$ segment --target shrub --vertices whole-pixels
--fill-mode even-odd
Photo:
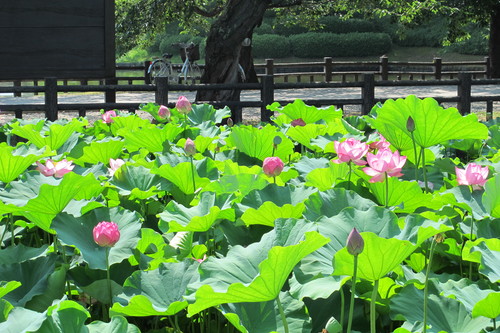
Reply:
[[[321,31],[335,33],[339,34],[343,33],[360,32],[379,32],[380,30],[376,25],[374,21],[372,21],[361,19],[351,19],[345,20],[337,16],[326,16],[319,19],[319,23],[324,25]]]
[[[474,55],[487,55],[489,50],[488,39],[485,29],[477,28],[473,28],[470,33],[470,38],[459,42],[454,43],[447,47],[446,46],[446,51],[457,52],[455,53]]]
[[[253,56],[257,58],[281,58],[285,57],[290,56],[291,52],[291,47],[290,42],[288,38],[284,36],[269,34],[264,34],[262,35],[254,35],[253,37],[252,48]]]
[[[296,35],[289,37],[293,55],[302,58],[313,58],[329,56],[335,57],[358,56],[381,55],[390,51],[392,46],[391,38],[388,34],[382,33],[354,33],[340,34],[313,32]]]
[[[265,22],[255,29],[254,30],[254,34],[264,35],[265,34],[273,34],[274,32],[272,27],[271,24]]]
[[[404,31],[402,36],[397,36],[394,42],[400,46],[419,47],[423,46],[434,47],[438,47],[442,46],[442,42],[446,37],[448,29],[447,24],[445,19],[441,17],[436,17],[425,23],[419,26],[412,28],[408,28]]]

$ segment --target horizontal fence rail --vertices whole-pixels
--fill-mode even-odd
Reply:
[[[321,88],[331,90],[347,88],[353,88],[358,90],[361,98],[340,98],[330,99],[322,98],[322,93],[307,99],[303,99],[306,104],[318,106],[333,105],[342,109],[347,105],[355,105],[360,106],[362,114],[368,114],[373,106],[378,102],[384,102],[389,97],[379,97],[377,89],[388,87],[430,87],[427,95],[418,97],[432,97],[440,103],[456,103],[457,107],[462,114],[470,113],[472,103],[481,102],[486,102],[486,113],[488,118],[492,118],[493,102],[500,102],[500,94],[488,95],[472,95],[472,87],[484,85],[491,86],[500,84],[500,79],[473,79],[471,73],[460,73],[456,79],[448,80],[428,80],[424,81],[398,80],[377,81],[373,73],[363,74],[363,80],[356,82],[275,82],[275,75],[263,75],[259,83],[219,84],[169,84],[167,78],[159,78],[156,85],[121,85],[115,84],[93,85],[77,85],[67,86],[58,84],[57,78],[48,78],[44,80],[43,85],[35,86],[16,86],[0,87],[0,93],[44,93],[44,104],[0,104],[1,113],[9,112],[14,114],[16,118],[22,118],[24,113],[28,113],[33,111],[44,112],[47,119],[52,121],[58,119],[58,111],[78,111],[78,116],[85,116],[87,111],[116,109],[134,112],[140,108],[141,103],[117,102],[117,93],[124,92],[147,92],[154,93],[154,103],[175,107],[175,102],[169,100],[169,92],[194,92],[202,90],[228,90],[251,91],[256,92],[258,97],[253,100],[227,101],[198,101],[198,103],[206,102],[218,107],[228,106],[233,110],[244,108],[255,108],[260,109],[260,120],[265,122],[269,121],[272,114],[266,107],[274,102],[278,102],[283,105],[294,101],[281,97],[280,91],[287,91],[293,89],[307,90]],[[58,101],[60,93],[84,92],[103,93],[105,97],[105,103],[62,103]],[[456,91],[456,95],[449,97],[438,96],[434,92],[433,86],[442,86],[451,87]],[[407,96],[398,95],[389,98],[399,98]]]

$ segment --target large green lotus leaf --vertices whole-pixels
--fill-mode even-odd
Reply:
[[[481,253],[481,264],[479,272],[484,275],[493,283],[500,281],[500,265],[497,263],[500,262],[500,239],[486,239],[478,245],[473,248],[473,250]]]
[[[66,280],[66,276],[69,265],[65,264],[55,268],[54,270],[49,276],[47,280],[47,285],[43,293],[35,296],[29,301],[26,303],[25,307],[34,310],[41,312],[51,305],[53,301],[61,299],[65,295]]]
[[[163,128],[157,127],[140,128],[132,131],[126,128],[120,129],[118,132],[119,135],[125,138],[125,147],[129,152],[137,151],[143,148],[151,152],[161,152],[165,150],[165,144],[174,141],[179,134],[183,132],[183,128],[173,124],[169,123],[163,126]]]
[[[333,292],[339,290],[344,283],[345,277],[333,276],[331,275],[323,276],[311,279],[311,280],[302,282],[298,280],[295,274],[289,279],[290,292],[296,299],[302,300],[306,297],[315,300],[321,298],[325,299],[331,296]]]
[[[18,245],[10,246],[0,250],[0,264],[7,264],[20,263],[28,260],[37,258],[41,256],[46,256],[47,252],[48,245],[45,244],[38,248],[28,247],[22,244],[16,244]]]
[[[192,286],[196,291],[196,301],[188,306],[188,314],[192,315],[212,306],[227,303],[254,302],[266,302],[276,298],[295,265],[303,258],[326,244],[329,240],[316,232],[306,231],[310,228],[305,221],[288,219],[290,220],[278,220],[274,229],[263,236],[260,242],[254,243],[247,247],[235,246],[230,249],[226,257],[220,259],[210,258],[202,264],[202,281],[197,285]]]
[[[85,321],[91,316],[84,307],[78,303],[73,301],[62,301],[49,307],[46,312],[47,318],[39,329],[34,332],[37,333],[77,333],[84,332],[84,327]]]
[[[223,196],[218,196],[214,193],[210,192],[203,192],[199,202],[196,206],[190,207],[185,207],[172,200],[168,203],[163,212],[158,215],[161,219],[159,226],[161,230],[165,232],[191,231],[198,232],[204,232],[208,230],[219,220],[225,219],[232,221],[236,220],[234,210],[231,206],[231,202],[232,196],[225,195]]]
[[[0,298],[3,298],[4,296],[5,295],[12,291],[21,286],[21,283],[18,281],[7,281],[9,282],[4,281],[0,281]],[[0,318],[0,322],[2,321]]]
[[[22,146],[16,149],[16,148],[9,146],[5,143],[0,143],[0,181],[4,183],[8,183],[16,179],[21,174],[26,171],[29,167],[39,159],[50,155],[49,151],[43,148],[39,150],[30,149],[26,146]]]
[[[9,313],[14,307],[0,296],[0,324],[6,321]]]
[[[306,187],[290,185],[286,187],[270,184],[263,189],[253,191],[241,199],[241,203],[237,205],[241,212],[249,208],[253,208],[256,209],[266,202],[272,202],[276,204],[276,206],[282,206],[286,204],[295,205],[302,203],[318,190]]]
[[[38,196],[28,201],[24,207],[22,214],[39,227],[48,232],[54,233],[50,226],[52,220],[56,215],[64,210],[71,200],[89,199],[98,195],[103,189],[99,182],[92,173],[86,176],[81,176],[75,173],[71,172],[65,175],[60,183],[56,186],[45,184],[40,185]]]
[[[232,128],[232,132],[226,141],[240,151],[251,157],[263,160],[267,157],[273,156],[273,141],[276,136],[281,137],[282,141],[274,152],[274,156],[280,157],[284,161],[288,160],[289,155],[293,154],[294,146],[292,141],[270,124],[268,124],[262,128],[258,128],[244,125]]]
[[[452,332],[465,332],[472,333],[481,332],[484,328],[490,324],[490,320],[484,317],[472,318],[463,304],[453,299],[430,294],[427,303],[428,307],[427,314],[428,312],[427,332],[431,333]],[[419,332],[422,330],[423,310],[423,290],[416,289],[414,285],[410,284],[403,288],[398,294],[391,298],[390,304],[391,312],[391,317],[396,320],[407,320],[407,322],[403,327],[408,326],[412,332]]]
[[[235,326],[240,332],[247,333],[280,332],[284,331],[283,323],[275,300],[271,300],[263,303],[234,303],[221,305],[220,310],[233,326]],[[280,292],[280,298],[286,318],[287,324],[290,332],[305,333],[311,332],[311,319],[307,313],[303,302],[293,298],[288,292]]]
[[[18,122],[11,123],[12,133],[27,139],[32,143],[39,148],[47,146],[51,150],[56,150],[66,143],[67,140],[76,132],[81,132],[84,127],[88,125],[88,120],[83,118],[78,119],[74,118],[68,122],[46,122],[42,120],[35,124],[30,124],[22,125]]]
[[[140,165],[134,166],[129,164],[125,164],[117,170],[115,172],[109,183],[117,188],[120,195],[125,196],[133,195],[135,197],[141,199],[146,199],[155,195],[159,192],[168,190],[172,187],[166,180],[158,175],[153,174],[150,169]]]
[[[83,154],[74,159],[75,163],[80,165],[89,164],[95,164],[99,163],[108,164],[110,159],[117,159],[121,155],[123,151],[124,143],[121,139],[108,137],[102,140],[89,142],[91,143],[83,148]]]
[[[124,317],[120,316],[112,316],[109,323],[99,321],[95,321],[85,326],[88,329],[88,333],[140,333],[140,330],[134,325],[129,323]]]
[[[388,189],[389,193],[388,204],[389,207],[395,207],[395,212],[412,213],[419,207],[425,207],[431,209],[438,209],[442,207],[442,203],[434,201],[431,193],[424,193],[417,182],[402,181],[395,177],[388,177]],[[385,205],[386,201],[386,182],[369,183],[368,186],[381,205]]]
[[[357,210],[366,210],[377,205],[372,201],[364,198],[355,192],[340,188],[334,188],[329,190],[312,193],[305,202],[307,208],[304,214],[305,218],[311,221],[315,221],[324,217],[331,217],[337,215],[343,209],[347,207],[356,207]]]
[[[54,272],[57,259],[56,255],[52,254],[48,256],[38,258],[20,263],[4,264],[0,265],[0,275],[2,280],[7,281],[18,281],[22,283],[20,287],[13,290],[2,298],[6,300],[14,306],[25,306],[34,296],[43,294],[47,288],[49,276]]]
[[[112,208],[98,208],[80,217],[75,217],[66,213],[61,213],[57,215],[53,222],[52,226],[57,233],[58,237],[66,244],[76,246],[81,252],[84,260],[88,263],[90,268],[97,269],[106,270],[106,249],[96,244],[93,238],[93,229],[99,222],[106,221],[111,221],[117,223],[120,231],[120,239],[109,251],[109,265],[121,262],[131,256],[139,240],[141,224],[139,213],[127,211],[118,207]]]
[[[192,194],[195,192],[195,188],[193,186],[193,173],[192,166],[190,162],[182,162],[173,167],[171,165],[165,164],[156,169],[151,170],[152,173],[157,174],[166,179],[179,188],[180,191],[185,194]],[[200,177],[195,167],[194,177],[196,189],[201,188],[210,183],[210,178]]]
[[[302,155],[299,161],[295,162],[293,166],[295,170],[299,173],[299,177],[306,180],[307,175],[316,169],[326,168],[329,167],[330,161],[329,159],[323,157],[321,158],[312,158],[305,155]]]
[[[380,279],[392,271],[404,261],[418,247],[407,241],[393,238],[389,239],[380,237],[373,233],[369,232],[362,232],[361,235],[364,240],[364,249],[362,253],[358,255],[358,278],[375,281]],[[348,253],[347,248],[343,248],[336,253],[334,259],[334,275],[347,275],[352,276],[353,272],[354,256]]]
[[[254,190],[259,190],[264,188],[269,184],[265,177],[262,173],[258,174],[246,173],[242,173],[238,174],[223,174],[219,180],[206,185],[201,191],[209,191],[217,193],[218,195],[223,194],[230,194],[234,193],[238,197],[243,197],[250,192]]]
[[[321,147],[315,146],[311,144],[311,140],[319,136],[324,136],[327,132],[327,126],[320,124],[307,124],[306,126],[302,126],[290,127],[285,134],[293,140],[314,151],[318,151],[318,152],[323,150]]]
[[[316,187],[321,191],[325,191],[334,187],[340,181],[344,181],[348,179],[349,167],[347,163],[335,164],[337,163],[329,163],[329,166],[326,168],[320,168],[312,170],[306,177],[306,185]],[[351,176],[351,181],[354,182],[360,178],[353,173]]]
[[[129,258],[129,263],[133,266],[139,265],[139,269],[155,269],[162,259],[166,250],[165,247],[167,246],[166,241],[161,234],[157,232],[152,229],[146,228],[141,228],[141,236],[136,248],[135,257]]]
[[[9,311],[7,320],[3,322],[0,322],[0,332],[5,333],[35,332],[39,329],[42,324],[46,319],[46,313],[41,313],[20,307],[15,307]]]
[[[111,132],[115,135],[122,129],[129,131],[134,131],[138,130],[142,128],[152,128],[156,126],[150,123],[152,122],[148,119],[142,118],[136,114],[131,115],[115,117],[114,116],[113,121],[110,125]]]
[[[489,289],[480,289],[477,283],[475,283],[468,279],[462,279],[459,281],[455,281],[451,280],[437,287],[441,290],[444,296],[452,296],[461,302],[469,312],[472,312],[472,317],[482,316],[493,319],[500,315],[500,292]]]
[[[470,186],[458,186],[450,189],[441,193],[441,197],[443,201],[443,203],[452,205],[463,209],[473,216],[474,219],[479,220],[485,218],[488,214],[483,204],[483,191],[478,191],[476,190],[471,192]]]
[[[482,201],[487,212],[492,216],[496,218],[500,218],[500,176],[497,174],[486,182],[484,189],[484,192],[483,196]]]
[[[341,119],[343,114],[341,109],[336,109],[334,105],[326,108],[318,108],[314,106],[309,106],[305,104],[301,99],[297,99],[292,103],[290,103],[282,107],[279,103],[276,102],[268,106],[269,110],[283,114],[287,115],[289,119],[289,122],[301,118],[307,124],[315,123],[322,120],[327,122],[334,119]]]
[[[278,206],[274,203],[270,201],[266,201],[256,209],[254,208],[249,208],[242,214],[241,219],[247,226],[252,225],[263,225],[273,227],[274,225],[274,221],[279,218],[300,218],[306,206],[302,203],[298,203],[297,205],[285,204],[282,206]]]
[[[231,110],[227,106],[222,109],[215,109],[212,105],[208,104],[193,104],[191,112],[188,115],[189,124],[195,127],[207,121],[212,123],[217,124],[221,123],[223,119],[231,116]]]
[[[128,316],[158,316],[173,315],[184,309],[189,305],[183,297],[186,293],[187,285],[194,282],[199,279],[198,269],[199,265],[195,260],[188,259],[178,263],[161,263],[157,269],[149,271],[135,271],[125,282],[123,288],[123,293],[114,298],[115,303],[111,309],[112,313]]]
[[[409,95],[406,99],[388,100],[383,105],[377,112],[377,117],[370,122],[372,126],[399,150],[404,150],[411,149],[412,144],[410,132],[406,128],[407,122],[410,115],[413,119],[415,124],[415,130],[413,134],[416,144],[422,147],[430,147],[449,140],[458,139],[487,139],[488,135],[488,130],[486,126],[478,122],[477,115],[471,114],[462,117],[456,108],[442,108],[435,99],[430,98],[420,99],[413,95]]]

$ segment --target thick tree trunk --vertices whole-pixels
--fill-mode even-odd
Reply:
[[[212,25],[207,38],[205,57],[205,70],[201,80],[204,83],[234,83],[241,82],[241,78],[239,66],[243,68],[247,82],[256,82],[257,78],[253,65],[253,59],[251,53],[251,47],[246,47],[241,44],[246,37],[251,39],[254,28],[260,24],[266,10],[269,6],[271,0],[229,0],[224,11],[218,19]],[[223,91],[198,91],[196,101],[205,101],[209,102],[218,101],[240,101],[240,91],[236,90],[225,90]],[[241,122],[241,111],[233,108],[233,122]]]
[[[490,25],[489,48],[489,55],[491,63],[492,78],[500,78],[500,5],[493,6]]]

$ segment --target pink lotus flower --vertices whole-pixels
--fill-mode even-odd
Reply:
[[[109,124],[113,122],[113,120],[112,118],[117,116],[116,112],[113,110],[109,110],[111,111],[106,111],[103,115],[102,113],[102,118],[103,122]]]
[[[187,114],[192,110],[192,106],[191,104],[185,96],[180,96],[177,101],[175,106],[177,110],[178,111],[182,114]]]
[[[306,125],[305,121],[301,118],[297,118],[299,119],[296,119],[291,122],[291,126],[295,127],[298,126],[304,126]]]
[[[37,166],[36,170],[40,171],[44,176],[53,176],[57,178],[61,178],[67,173],[72,171],[75,165],[72,165],[72,161],[68,161],[64,159],[58,162],[48,159],[44,165],[37,161]]]
[[[109,163],[110,167],[108,170],[110,176],[113,176],[116,170],[118,170],[124,163],[125,165],[125,161],[121,159],[110,159]]]
[[[390,145],[390,144],[380,133],[379,135],[380,139],[377,141],[376,141],[369,143],[369,148],[373,150],[385,150],[389,149]]]
[[[282,160],[278,157],[268,157],[264,159],[263,164],[263,172],[268,176],[276,177],[277,176],[281,173],[284,167],[284,164]]]
[[[488,174],[489,174],[489,170],[487,166],[483,167],[474,163],[470,163],[463,169],[455,167],[456,174],[459,185],[468,185],[475,186],[472,188],[477,189],[483,187],[487,180]]]
[[[393,153],[388,149],[386,150],[379,150],[376,155],[369,153],[367,155],[367,159],[369,167],[363,168],[363,171],[368,175],[373,177],[368,181],[372,183],[377,182],[381,182],[385,179],[385,175],[393,177],[398,177],[404,175],[400,172],[406,161],[407,157],[405,156],[401,156],[397,150]]]
[[[369,148],[367,144],[353,138],[350,138],[342,142],[336,141],[335,140],[334,144],[338,159],[331,161],[334,163],[339,164],[345,162],[353,162],[357,165],[365,165],[367,162],[361,159],[367,154]]]
[[[108,222],[104,221],[99,223],[94,227],[93,232],[93,236],[95,243],[102,247],[112,247],[117,243],[120,238],[120,232],[117,224],[113,222]]]
[[[167,106],[161,105],[158,111],[158,116],[161,118],[166,119],[170,117],[170,111]]]
[[[184,146],[184,150],[187,156],[194,156],[196,153],[197,152],[194,141],[192,139],[188,138],[187,139]]]

